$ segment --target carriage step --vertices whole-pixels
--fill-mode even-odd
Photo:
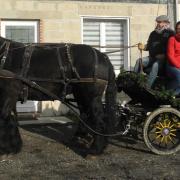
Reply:
[[[61,117],[40,117],[36,119],[38,120],[26,120],[22,121],[24,120],[19,121],[19,125],[21,126],[36,125],[41,125],[56,124],[72,124],[73,122],[73,121],[63,116],[59,116]]]

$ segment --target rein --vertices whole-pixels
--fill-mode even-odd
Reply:
[[[130,46],[123,46],[125,45],[121,46],[95,46],[97,45],[91,47],[100,48],[118,48],[119,50],[110,51],[104,52],[102,53],[107,54],[109,54],[118,52],[122,51],[123,48],[123,50],[131,48],[138,47],[138,43]]]

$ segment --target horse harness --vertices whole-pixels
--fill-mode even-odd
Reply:
[[[0,69],[3,69],[7,56],[9,51],[10,45],[10,41],[6,41],[1,45],[0,50],[1,51],[5,46],[5,50],[0,56],[2,56],[0,63]]]
[[[60,83],[64,85],[64,88],[62,93],[63,95],[63,99],[64,101],[67,90],[67,86],[70,84],[75,83],[100,83],[107,84],[107,81],[102,79],[97,78],[98,59],[97,54],[94,48],[92,48],[94,55],[95,60],[95,64],[94,69],[95,67],[94,73],[94,77],[90,78],[81,78],[78,73],[76,67],[74,67],[73,62],[73,58],[72,54],[71,49],[72,44],[67,43],[63,48],[66,47],[67,59],[68,62],[70,66],[70,68],[75,78],[71,78],[69,79],[66,75],[66,69],[67,69],[62,63],[62,56],[59,49],[63,47],[54,47],[52,48],[56,48],[56,52],[60,73],[62,75],[62,79],[53,79],[35,78],[27,77],[28,71],[30,67],[31,58],[35,47],[35,45],[31,44],[21,47],[19,48],[25,48],[23,60],[22,69],[20,73],[20,75],[14,77],[24,82],[23,87],[21,94],[21,97],[22,103],[27,101],[28,97],[28,86],[32,87],[39,90],[40,91],[45,93],[52,97],[54,97],[54,95],[38,85],[33,81],[39,81],[39,82],[43,81],[50,82]],[[10,41],[5,41],[0,48],[0,52],[5,47],[5,51],[0,55],[0,58],[3,54],[3,56],[0,61],[0,69],[3,69],[4,65],[6,61],[9,50],[10,45]]]

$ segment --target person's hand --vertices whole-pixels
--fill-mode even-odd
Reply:
[[[138,43],[138,49],[140,50],[144,50],[145,49],[145,45],[141,43]]]
[[[166,56],[163,54],[159,54],[155,56],[155,58],[160,60],[165,59]]]

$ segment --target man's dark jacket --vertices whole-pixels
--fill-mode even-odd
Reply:
[[[169,29],[166,29],[161,32],[162,33],[157,33],[155,30],[151,32],[151,33],[148,40],[146,50],[150,51],[149,52],[150,57],[154,58],[154,57],[159,54],[163,54],[167,55],[166,54],[167,45],[169,37],[173,36],[175,34],[173,30]]]

